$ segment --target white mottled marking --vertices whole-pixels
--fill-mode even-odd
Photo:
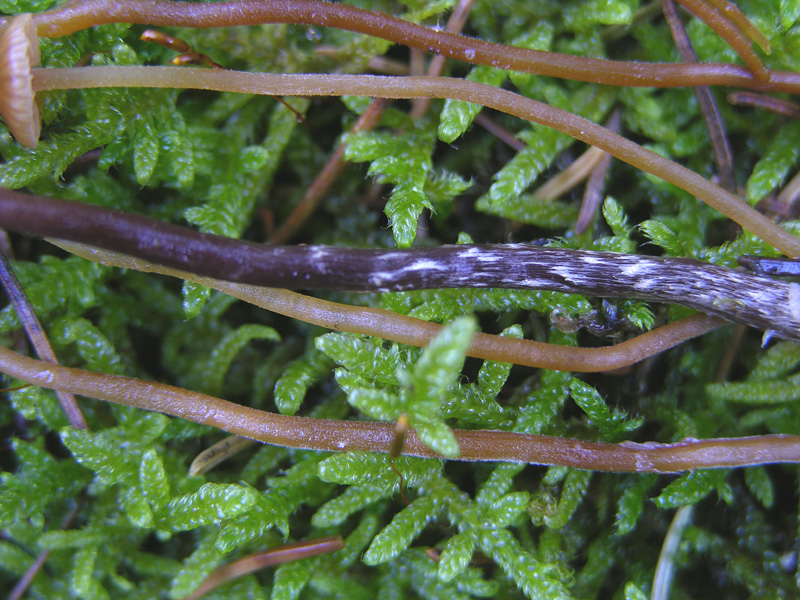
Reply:
[[[648,272],[649,270],[648,266],[642,262],[636,262],[624,267],[621,271],[622,274],[629,277],[634,277],[644,272]]]
[[[789,308],[792,315],[796,321],[800,321],[800,284],[794,282],[789,285],[788,295],[789,301]]]
[[[594,265],[604,265],[607,261],[606,259],[589,255],[581,255],[580,258],[581,261],[587,264]]]

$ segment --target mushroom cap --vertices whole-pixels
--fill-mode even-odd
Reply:
[[[29,148],[36,148],[41,130],[41,119],[33,92],[31,68],[40,62],[40,55],[38,39],[30,14],[22,14],[9,19],[0,37],[0,114],[17,142]]]

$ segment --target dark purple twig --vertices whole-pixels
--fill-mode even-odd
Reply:
[[[708,86],[698,86],[694,88],[708,130],[713,151],[718,168],[722,187],[735,193],[736,185],[733,169],[733,160],[731,150],[717,105]],[[698,58],[679,16],[674,0],[661,0],[665,17],[670,27],[674,41],[682,58],[685,63],[698,63]]]
[[[40,323],[24,291],[4,254],[0,251],[0,281],[9,297],[30,340],[38,356],[43,360],[58,365],[58,360]],[[56,395],[72,426],[81,429],[88,429],[88,426],[75,398],[72,394],[55,389]]]
[[[603,200],[604,183],[613,157],[606,152],[592,170],[586,184],[580,211],[575,226],[575,233],[580,235],[587,230]],[[606,125],[607,128],[615,133],[619,132],[621,118],[619,110],[615,110]]]
[[[618,297],[679,304],[750,326],[771,330],[785,339],[800,341],[800,285],[744,273],[690,259],[666,258],[543,247],[525,244],[485,246],[459,245],[397,250],[338,248],[326,246],[269,246],[194,231],[141,216],[84,204],[5,191],[0,191],[0,226],[32,234],[78,242],[142,258],[155,263],[220,279],[271,287],[376,292],[448,288],[542,289],[604,297]]]

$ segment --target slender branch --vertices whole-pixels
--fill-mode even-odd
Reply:
[[[146,263],[138,259],[85,246],[50,239],[57,245],[84,258],[113,266],[163,274],[194,282],[217,290],[270,311],[333,330],[375,336],[412,346],[425,347],[441,330],[441,325],[380,309],[355,307],[313,298],[286,290],[223,281]],[[687,340],[704,334],[724,324],[720,319],[700,314],[661,327],[611,347],[593,348],[578,348],[478,333],[474,336],[466,355],[482,359],[548,369],[582,372],[601,372],[625,367],[673,347]]]
[[[109,2],[105,0],[86,0],[64,4],[48,12],[33,15],[38,34],[47,37],[58,37],[97,25],[121,22],[156,26],[219,27],[273,23],[289,23],[333,27],[382,38],[404,45],[469,63],[580,81],[631,87],[681,87],[699,85],[725,85],[752,89],[800,93],[800,74],[770,71],[768,79],[762,81],[745,68],[724,63],[707,63],[699,65],[625,62],[588,58],[508,46],[474,39],[413,24],[391,16],[342,4],[313,0],[245,0],[199,4],[184,2],[160,2],[156,0],[127,0],[123,2]]]
[[[787,117],[798,119],[800,116],[800,104],[754,92],[739,91],[731,93],[727,97],[729,103],[739,106],[751,106],[765,109]]]
[[[282,244],[289,240],[302,225],[315,209],[323,196],[340,175],[348,163],[344,158],[346,144],[340,143],[289,215],[279,228],[270,238],[268,244]],[[389,104],[387,100],[378,98],[373,101],[360,116],[350,129],[350,133],[365,131],[371,131],[378,123]]]
[[[34,90],[104,87],[137,87],[202,89],[271,95],[325,96],[348,95],[362,95],[395,99],[425,97],[450,98],[483,105],[557,130],[601,149],[621,160],[683,189],[730,218],[754,234],[789,256],[800,256],[800,241],[735,196],[690,170],[584,118],[502,89],[459,79],[446,78],[365,76],[361,75],[279,75],[194,68],[114,66],[108,67],[49,69],[32,69]]]
[[[475,0],[459,0],[449,16],[445,29],[445,31],[452,33],[460,33],[467,21]],[[409,114],[412,119],[421,119],[427,112],[431,102],[431,98],[420,98],[415,100]],[[446,62],[446,58],[440,54],[432,59],[425,74],[432,77],[437,77],[442,75]]]
[[[769,81],[770,73],[764,66],[753,49],[750,42],[737,25],[715,7],[703,0],[676,0],[684,7],[700,19],[729,44],[758,79],[762,81]]]
[[[210,234],[205,234],[149,218],[90,205],[0,190],[0,227],[82,243],[134,256],[162,265],[228,281],[283,288],[381,292],[445,288],[543,289],[603,297],[619,297],[678,304],[750,326],[773,330],[786,339],[800,340],[800,308],[792,302],[800,285],[736,271],[690,259],[653,257],[514,244],[490,246],[458,245],[397,250],[338,248],[326,246],[267,246]]]
[[[575,233],[579,235],[587,230],[602,203],[605,186],[605,179],[612,161],[612,156],[604,152],[603,155],[593,169],[586,183],[580,211],[575,224]],[[615,110],[609,120],[607,125],[609,129],[618,134],[621,118],[620,110]]]
[[[765,53],[769,54],[771,51],[771,46],[769,41],[740,10],[734,3],[729,0],[705,0],[711,5],[715,7],[719,12],[724,14],[728,20],[736,26],[749,38],[760,46]]]
[[[274,414],[235,404],[218,398],[168,385],[54,365],[25,357],[0,346],[0,371],[37,386],[61,389],[97,399],[159,412],[218,428],[230,433],[285,447],[338,452],[366,451],[387,453],[391,451],[395,437],[394,423],[328,420]],[[671,444],[626,442],[611,444],[499,431],[477,430],[452,430],[460,447],[459,461],[512,462],[565,466],[596,471],[665,473],[704,468],[718,468],[770,463],[800,462],[800,436],[777,435],[699,440],[689,439]],[[438,457],[419,440],[411,429],[406,436],[402,454],[421,457]]]
[[[709,132],[709,136],[722,183],[722,187],[731,192],[736,192],[736,183],[733,171],[733,158],[731,149],[717,105],[709,87],[705,86],[696,86],[695,95],[701,108],[703,117]],[[662,0],[664,14],[671,30],[672,36],[684,62],[691,63],[698,63],[698,58],[685,29],[678,15],[674,0]]]
[[[51,363],[58,364],[57,358],[31,304],[4,253],[0,252],[0,280],[13,305],[37,355],[42,359]],[[89,429],[75,398],[70,394],[57,390],[56,395],[71,425],[80,429]]]
[[[344,542],[341,536],[331,536],[286,544],[260,552],[251,554],[219,568],[210,573],[197,589],[182,600],[197,600],[214,589],[232,580],[254,572],[264,568],[337,551],[344,548]]]
[[[17,582],[9,594],[6,600],[21,600],[32,583],[38,572],[42,569],[50,554],[51,550],[47,549],[42,551],[23,575]],[[85,490],[80,496],[73,507],[64,518],[59,528],[61,530],[66,530],[71,524],[85,504],[86,498]]]

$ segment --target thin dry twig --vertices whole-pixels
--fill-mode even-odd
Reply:
[[[85,258],[109,265],[168,275],[201,284],[273,312],[329,329],[373,336],[413,346],[424,347],[441,331],[441,325],[380,309],[355,307],[314,298],[286,290],[248,285],[218,280],[151,264],[135,258],[82,245],[51,240],[62,248]],[[695,315],[669,324],[610,347],[596,348],[571,347],[479,333],[474,336],[466,354],[476,358],[555,370],[566,370],[580,372],[601,372],[625,367],[673,347],[689,339],[705,334],[723,324],[722,320],[705,315]]]
[[[694,91],[700,105],[702,114],[708,130],[713,152],[718,168],[722,187],[731,192],[736,192],[736,182],[734,177],[732,152],[716,102],[709,86],[696,86]],[[698,58],[684,27],[678,15],[674,0],[661,0],[665,16],[671,30],[674,41],[684,62],[689,63],[698,63]]]
[[[102,400],[164,413],[274,445],[320,451],[347,452],[391,452],[396,438],[394,423],[328,420],[269,413],[196,392],[168,385],[54,365],[26,357],[0,346],[0,371],[38,386],[61,389]],[[623,442],[612,444],[500,431],[454,429],[453,433],[459,446],[458,461],[517,462],[544,465],[556,465],[597,471],[653,473],[663,473],[705,468],[719,468],[771,463],[800,463],[800,435],[774,435],[700,440],[686,439],[672,444]],[[423,444],[412,429],[406,434],[403,455],[431,458],[440,457]]]
[[[0,280],[13,305],[37,355],[44,360],[58,365],[58,360],[46,334],[31,304],[5,255],[0,251]],[[57,390],[56,395],[71,425],[76,428],[88,430],[88,426],[75,397],[68,393]]]
[[[267,567],[278,565],[337,551],[344,548],[344,540],[338,535],[286,544],[260,552],[251,554],[219,568],[210,573],[207,577],[194,592],[184,598],[184,600],[197,600],[219,586],[231,581]]]
[[[728,94],[728,102],[734,105],[743,106],[750,106],[765,109],[790,118],[800,118],[800,104],[771,96],[755,92],[743,91],[739,91]]]

